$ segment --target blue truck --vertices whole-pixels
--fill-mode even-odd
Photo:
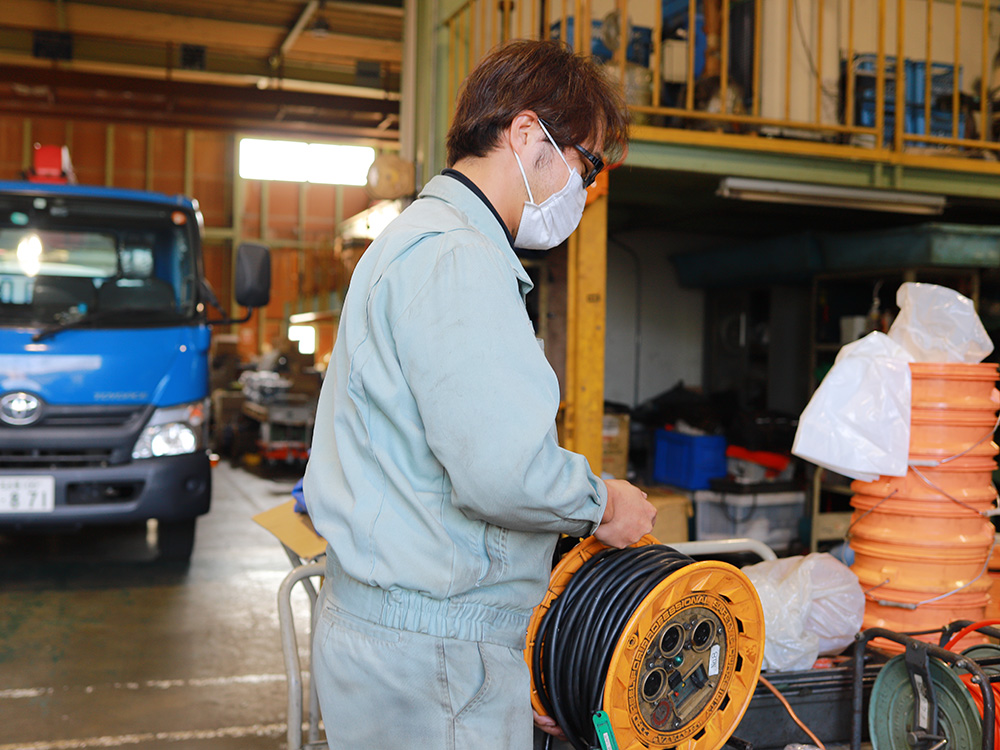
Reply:
[[[0,183],[0,534],[78,529],[85,526],[137,523],[157,519],[159,557],[186,561],[191,555],[197,517],[208,511],[211,497],[211,468],[207,442],[209,419],[209,359],[211,324],[246,321],[254,308],[268,304],[271,262],[266,247],[245,245],[237,251],[234,296],[247,315],[236,321],[226,315],[205,279],[201,250],[202,218],[195,200],[151,192],[26,181]],[[210,320],[210,306],[219,311],[217,320]]]

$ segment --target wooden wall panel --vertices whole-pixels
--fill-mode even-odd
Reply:
[[[285,304],[293,302],[298,298],[299,274],[297,249],[272,247],[271,254],[271,262],[272,266],[271,275],[271,301],[267,308],[267,318],[284,319],[286,312]]]
[[[309,249],[305,254],[304,260],[302,294],[309,298],[310,304],[315,296],[327,296],[330,291],[337,290],[346,285],[342,268],[335,256],[334,244],[331,239],[328,243],[324,242],[318,247]],[[324,298],[320,303],[326,303]]]
[[[238,230],[243,237],[252,238],[262,238],[261,232],[260,197],[262,182],[258,180],[245,180],[243,184],[243,201],[242,222]]]
[[[305,224],[303,228],[303,239],[309,242],[322,242],[327,241],[331,243],[336,231],[336,187],[332,185],[314,184],[307,184],[306,191]]]
[[[239,357],[243,361],[248,362],[254,359],[258,352],[257,329],[257,318],[261,313],[257,310],[248,323],[243,324],[238,327],[238,342],[237,344]]]
[[[101,123],[89,122],[74,122],[69,143],[70,155],[77,178],[78,183],[89,185],[105,185],[107,142],[107,126]]]
[[[13,118],[5,117],[0,119],[0,179],[7,180],[21,179],[23,166],[22,162],[23,134],[24,122],[22,118]]]
[[[66,124],[64,121],[47,118],[37,118],[32,120],[31,139],[33,144],[50,145],[56,145],[61,146],[66,145],[67,140],[66,135]]]
[[[185,130],[173,128],[155,128],[153,132],[152,168],[151,183],[152,189],[169,195],[178,194],[183,194],[185,190],[184,178],[185,158]]]
[[[114,129],[114,147],[113,186],[118,187],[144,190],[146,185],[146,165],[147,135],[145,127],[126,125],[116,125]]]
[[[273,181],[269,183],[268,208],[268,214],[265,218],[268,239],[299,240],[299,199],[300,183]]]
[[[231,299],[232,291],[232,277],[231,244],[227,241],[206,241],[203,245],[203,259],[205,276],[211,285],[224,309],[229,309],[227,301]]]
[[[195,131],[193,138],[193,196],[199,201],[204,217],[206,227],[229,227],[232,223],[232,193],[234,137],[230,134],[202,131]]]
[[[282,340],[281,331],[281,321],[269,320],[265,323],[264,330],[264,341],[260,343],[262,352],[271,350],[277,342],[279,345]]]

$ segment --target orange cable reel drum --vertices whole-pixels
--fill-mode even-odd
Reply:
[[[626,550],[612,550],[592,537],[583,540],[560,560],[551,574],[549,589],[529,621],[525,655],[532,677],[531,701],[535,712],[555,718],[575,747],[597,746],[590,731],[596,714],[610,725],[618,749],[683,748],[687,750],[720,750],[735,730],[748,707],[760,674],[764,648],[764,617],[759,598],[750,580],[739,569],[720,561],[696,562],[647,535]],[[623,586],[612,595],[590,596],[567,589],[572,584],[590,585],[589,580],[613,580],[611,565],[624,565],[614,559],[644,555],[649,562],[627,563],[650,571],[642,589],[622,571]],[[608,617],[596,613],[602,601],[619,609],[624,626],[609,634]],[[573,654],[593,652],[599,653],[583,670]],[[552,609],[572,606],[584,613],[563,614]],[[593,702],[582,705],[577,694],[589,694]],[[571,646],[556,645],[558,637],[575,642]],[[573,684],[558,694],[560,684]],[[578,573],[589,581],[573,581]],[[568,663],[554,663],[561,655]]]

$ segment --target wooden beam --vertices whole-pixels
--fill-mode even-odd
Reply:
[[[65,4],[65,32],[162,43],[187,43],[222,49],[239,49],[265,58],[280,48],[288,30],[282,27],[110,7],[78,1]],[[321,37],[302,34],[288,51],[287,57],[294,58],[299,54],[328,55],[399,63],[402,58],[402,41],[331,33]],[[17,28],[60,31],[52,0],[3,0],[3,24]]]
[[[241,130],[259,135],[274,135],[323,138],[344,142],[362,142],[374,145],[389,146],[398,141],[398,131],[348,120],[325,118],[320,121],[280,120],[233,115],[227,116],[193,112],[189,113],[106,106],[55,104],[25,99],[0,99],[0,113],[32,117],[37,116],[73,120],[215,130]]]
[[[89,92],[126,92],[147,99],[155,97],[165,100],[202,99],[221,104],[277,108],[288,107],[316,110],[343,110],[352,112],[377,113],[383,117],[399,113],[399,102],[385,99],[281,90],[263,89],[248,85],[240,86],[108,75],[50,68],[9,65],[0,64],[0,80],[6,84],[22,84],[30,87],[45,86],[55,88],[79,89]]]

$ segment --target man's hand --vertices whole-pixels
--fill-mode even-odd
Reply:
[[[540,730],[561,740],[566,741],[567,739],[562,729],[557,724],[555,720],[550,717],[538,714],[533,708],[532,710],[534,723]]]
[[[602,544],[617,548],[623,548],[638,541],[642,536],[651,532],[657,515],[655,507],[647,501],[646,494],[625,480],[610,479],[605,481],[608,493],[608,500],[604,516],[594,535]]]

